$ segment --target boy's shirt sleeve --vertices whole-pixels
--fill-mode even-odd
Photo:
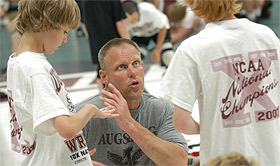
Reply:
[[[53,85],[51,78],[46,74],[43,74],[39,73],[41,74],[36,74],[32,76],[31,77],[31,88],[32,93],[31,93],[33,100],[32,106],[33,110],[32,109],[33,115],[33,128],[36,133],[44,135],[51,135],[55,133],[56,131],[54,127],[49,120],[50,119],[59,116],[64,115],[68,115],[70,114],[68,109],[63,102],[59,96]]]

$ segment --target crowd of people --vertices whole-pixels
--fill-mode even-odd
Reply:
[[[280,72],[280,40],[269,27],[256,23],[258,18],[269,15],[269,1],[252,0],[254,8],[252,13],[248,1],[228,0],[213,0],[209,1],[187,0],[169,2],[156,0],[143,2],[130,0],[111,1],[55,0],[19,0],[17,15],[11,25],[19,35],[18,42],[7,63],[7,92],[9,107],[12,150],[23,156],[22,165],[189,165],[188,145],[182,133],[189,135],[200,134],[200,143],[199,160],[196,164],[211,166],[226,165],[245,165],[252,166],[263,165],[270,166],[279,165],[280,147],[279,88]],[[89,40],[92,62],[97,65],[99,93],[86,99],[79,103],[72,103],[65,85],[47,59],[45,54],[52,54],[67,42],[67,37],[70,30],[74,30],[82,26],[83,32]],[[167,70],[163,77],[159,91],[159,96],[154,96],[144,91],[144,70],[143,58],[147,57],[147,51],[151,51],[151,61],[166,66]],[[192,118],[193,106],[197,100],[199,107],[199,122]],[[151,42],[156,43],[152,50],[146,49]],[[245,18],[239,18],[240,13],[245,11]],[[1,163],[9,163],[7,158]],[[173,45],[179,41],[178,48]]]

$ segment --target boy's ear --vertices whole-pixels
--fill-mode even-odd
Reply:
[[[43,25],[42,30],[44,31],[48,31],[49,22],[45,19],[43,21]]]

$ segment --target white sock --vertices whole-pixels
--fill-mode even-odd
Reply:
[[[244,9],[243,9],[239,11],[239,14],[244,15],[248,14],[246,13],[248,12]]]
[[[259,17],[261,16],[262,10],[261,8],[258,8],[254,10],[256,16]]]
[[[164,52],[163,52],[162,56],[162,60],[165,65],[168,66],[169,66],[171,60],[174,54],[174,51],[172,50],[168,50]]]
[[[251,12],[253,13],[248,13],[247,16],[248,19],[252,21],[255,21],[256,20],[256,16],[255,12]]]

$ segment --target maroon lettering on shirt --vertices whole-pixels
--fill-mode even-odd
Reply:
[[[77,135],[72,139],[70,140],[66,140],[64,141],[68,148],[71,152],[72,153],[78,151],[80,147],[80,149],[86,148],[84,147],[87,147],[85,140],[83,136],[84,135],[79,134]],[[79,145],[79,148],[78,147]]]
[[[223,72],[229,76],[233,80],[229,87],[228,91],[225,95],[221,100],[221,105],[220,110],[224,128],[229,127],[234,127],[243,126],[247,125],[251,123],[251,112],[245,112],[245,108],[252,108],[248,110],[252,110],[254,103],[257,103],[265,109],[259,112],[255,110],[257,115],[266,114],[265,112],[273,110],[277,110],[280,106],[275,106],[268,94],[270,92],[276,87],[278,86],[279,80],[274,79],[272,71],[270,68],[272,60],[278,60],[277,51],[276,49],[268,49],[270,50],[265,50],[250,52],[247,54],[249,61],[247,62],[243,60],[243,55],[241,54],[234,55],[221,58],[211,61],[212,68],[214,72]],[[266,120],[270,120],[278,118],[275,114],[274,118],[270,118],[270,113],[269,116]],[[264,120],[263,116],[258,120],[258,115],[257,117],[256,122],[260,122],[262,118]],[[266,84],[262,81],[265,80]],[[247,75],[252,74],[249,76]]]
[[[11,118],[10,120],[11,138],[12,150],[16,152],[21,153],[21,151],[23,155],[28,155],[35,150],[36,145],[36,141],[35,140],[31,146],[30,143],[30,142],[24,139],[25,144],[20,144],[20,141],[18,140],[21,140],[22,136],[23,127],[19,125],[18,121],[17,120],[16,113],[14,107],[14,102],[12,92],[11,90],[7,90],[8,94],[8,100],[10,111]]]
[[[51,76],[53,83],[54,86],[58,94],[60,92],[61,88],[61,87],[63,84],[61,80],[55,70],[52,68],[49,72]]]

